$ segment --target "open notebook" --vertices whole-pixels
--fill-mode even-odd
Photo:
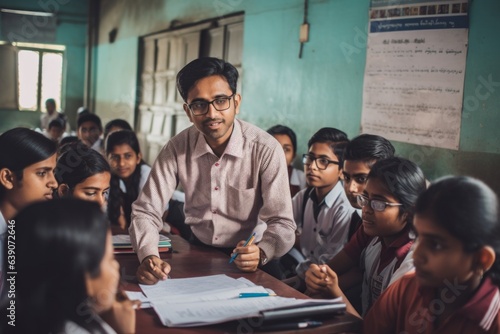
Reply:
[[[112,236],[114,251],[115,254],[126,253],[134,253],[131,243],[129,235],[125,234],[121,234],[117,235]],[[172,249],[171,240],[167,236],[159,234],[158,252],[167,252]]]
[[[245,278],[234,279],[225,275],[214,275],[182,279],[170,279],[159,282],[155,285],[139,285],[159,317],[163,325],[170,327],[188,327],[208,325],[234,320],[254,317],[259,318],[263,321],[270,321],[288,318],[307,317],[319,314],[336,314],[345,310],[345,306],[340,299],[326,300],[288,298],[275,296],[248,298],[239,298],[239,293],[272,293],[272,291],[261,286],[256,285]]]

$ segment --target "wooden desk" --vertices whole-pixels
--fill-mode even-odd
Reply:
[[[244,277],[257,284],[273,290],[280,296],[304,299],[308,297],[264,272],[259,270],[254,273],[244,273],[238,270],[236,266],[228,263],[229,257],[223,253],[211,248],[192,245],[178,236],[171,236],[174,253],[161,253],[161,258],[166,260],[172,267],[171,278],[183,278],[219,274],[225,274],[233,278]],[[195,333],[231,333],[246,334],[258,332],[259,319],[249,319],[208,326],[184,328],[169,328],[162,325],[153,309],[137,310],[137,334],[172,333],[180,334]],[[279,333],[347,333],[360,333],[361,321],[357,318],[349,314],[344,314],[324,321],[322,326],[315,328],[292,331],[282,331]],[[116,258],[121,266],[120,270],[124,289],[131,291],[140,291],[135,275],[139,262],[136,254],[116,254]]]

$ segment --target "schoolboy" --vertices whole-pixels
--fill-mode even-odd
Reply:
[[[303,283],[305,273],[311,263],[323,263],[337,254],[348,240],[348,233],[351,217],[354,210],[349,203],[341,182],[343,150],[348,141],[347,134],[335,128],[322,128],[312,136],[308,143],[309,151],[303,155],[304,170],[309,187],[299,192],[293,199],[294,217],[300,230],[299,238],[300,244],[300,249],[306,260],[298,264],[296,271],[301,284],[296,281],[292,285],[293,280],[286,282],[300,290],[306,287]]]
[[[64,122],[62,119],[58,118],[51,121],[50,121],[46,135],[47,137],[48,138],[57,143],[59,143],[63,136],[64,132]]]
[[[361,214],[361,208],[357,201],[357,195],[362,194],[366,185],[368,175],[372,167],[377,161],[394,156],[395,150],[392,144],[386,139],[378,135],[362,134],[350,141],[346,146],[343,159],[343,168],[342,172],[344,189],[348,199],[351,204],[356,210],[353,212],[349,229],[349,239],[362,224]]]
[[[80,141],[81,141],[86,145],[99,152],[102,154],[104,153],[102,139],[100,138],[103,132],[102,124],[101,119],[97,115],[88,113],[90,114],[83,114],[77,118],[77,135]]]

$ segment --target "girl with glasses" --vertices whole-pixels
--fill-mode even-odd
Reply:
[[[500,265],[499,261],[500,243],[499,203],[496,194],[482,182],[473,178],[461,176],[462,177],[446,177],[435,182],[418,198],[414,222],[415,229],[418,236],[413,255],[415,272],[405,276],[388,288],[380,297],[367,314],[364,327],[366,333],[500,333]]]
[[[412,223],[415,203],[419,194],[425,190],[426,183],[423,173],[415,163],[402,158],[393,157],[376,162],[368,175],[368,181],[362,195],[358,197],[358,202],[362,209],[362,225],[343,250],[325,265],[311,265],[306,274],[306,282],[309,293],[326,297],[343,297],[349,312],[358,315],[356,311],[345,297],[342,288],[348,282],[343,275],[349,272],[352,268],[360,267],[363,273],[362,292],[362,311],[364,315],[373,303],[388,286],[413,268],[412,254],[411,249],[415,237],[412,231]]]

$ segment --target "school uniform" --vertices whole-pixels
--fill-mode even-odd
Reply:
[[[341,251],[348,240],[348,235],[351,218],[354,208],[350,205],[342,185],[339,181],[335,186],[325,197],[322,202],[318,203],[315,191],[309,188],[301,190],[293,199],[294,219],[300,227],[300,243],[301,251],[306,260],[298,264],[296,269],[297,275],[303,279],[305,278],[305,274],[311,263],[325,263]],[[312,190],[305,206],[303,204],[305,194],[307,190]],[[302,208],[305,208],[302,214]]]
[[[149,175],[151,171],[151,167],[146,164],[142,164],[140,167],[141,176],[139,182],[138,188],[138,192],[140,192],[144,186]],[[120,179],[119,186],[120,184],[120,188],[123,193],[127,193],[126,188],[124,181]]]
[[[301,190],[305,188],[306,188],[307,184],[306,182],[305,173],[301,170],[291,167],[293,166],[288,166],[288,170],[290,189],[291,194],[292,198]]]
[[[447,288],[437,295],[434,288],[420,286],[414,273],[406,275],[387,289],[380,297],[370,310],[364,320],[364,333],[406,333],[410,334],[451,333],[465,333],[469,334],[482,333],[500,333],[500,295],[499,288],[487,277],[466,304],[445,319],[440,319],[440,323],[436,326],[433,321],[442,310],[446,301],[451,301],[459,295],[461,290],[461,285],[455,282],[448,282]]]
[[[403,233],[389,245],[385,245],[380,237],[369,237],[361,226],[343,250],[354,262],[358,264],[363,272],[362,293],[361,297],[363,313],[363,316],[384,290],[394,282],[405,274],[414,269],[412,256],[413,252],[411,248],[413,244],[415,237],[412,232]]]

